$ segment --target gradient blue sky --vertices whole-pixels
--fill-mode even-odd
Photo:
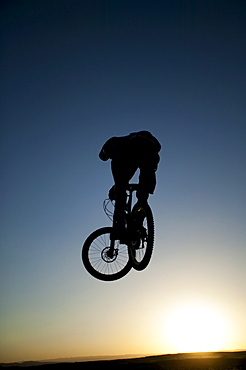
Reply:
[[[237,0],[162,0],[109,0],[17,1],[1,1],[2,60],[1,65],[1,257],[1,337],[0,362],[92,355],[173,353],[190,351],[246,349],[246,278],[245,191],[246,187],[245,154],[246,125],[245,120],[245,1]],[[150,200],[156,223],[156,239],[153,257],[147,269],[142,272],[133,271],[117,282],[107,283],[96,280],[87,273],[81,262],[81,244],[94,229],[111,224],[102,211],[102,202],[112,184],[110,165],[99,160],[98,154],[104,142],[111,136],[123,135],[142,129],[150,130],[162,144],[157,190]],[[202,328],[197,333],[193,326]],[[181,325],[188,322],[189,328]],[[173,322],[180,323],[178,329]],[[204,322],[209,330],[207,335]]]

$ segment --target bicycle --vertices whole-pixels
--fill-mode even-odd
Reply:
[[[125,230],[123,239],[118,240],[112,236],[116,221],[113,221],[113,211],[110,211],[109,204],[114,206],[114,202],[107,198],[103,204],[104,211],[113,223],[112,227],[103,227],[91,233],[85,241],[82,248],[82,261],[87,271],[94,277],[100,280],[107,281],[113,281],[123,277],[133,268],[138,271],[145,269],[149,263],[152,255],[154,243],[154,218],[150,207],[147,202],[140,204],[138,201],[132,208],[133,196],[133,192],[138,190],[138,184],[129,184],[126,190],[127,198],[124,214],[125,218]]]

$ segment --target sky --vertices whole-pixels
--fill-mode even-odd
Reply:
[[[246,186],[245,63],[245,2],[241,0],[60,0],[8,0],[1,1],[1,248],[0,252],[1,298],[0,362],[26,361],[78,356],[136,354],[145,355],[201,351],[246,350],[246,279],[245,190]],[[140,130],[150,130],[162,144],[156,191],[148,200],[155,217],[156,234],[153,256],[148,267],[140,272],[132,270],[122,279],[112,282],[104,282],[91,277],[81,263],[81,247],[91,231],[111,224],[103,211],[102,203],[113,183],[109,162],[100,161],[98,154],[105,141],[112,136],[121,136]]]

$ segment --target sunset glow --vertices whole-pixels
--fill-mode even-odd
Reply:
[[[214,351],[221,350],[225,344],[227,328],[226,322],[220,313],[210,306],[192,303],[180,307],[173,311],[168,319],[167,326],[167,334],[173,347],[175,348],[175,352],[193,352]]]

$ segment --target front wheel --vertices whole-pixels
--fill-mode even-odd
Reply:
[[[88,272],[94,277],[100,280],[107,281],[112,281],[117,280],[123,277],[131,270],[132,266],[128,251],[128,246],[125,244],[121,244],[119,240],[114,241],[114,249],[110,248],[111,242],[110,235],[113,229],[112,227],[105,227],[97,230],[90,234],[84,243],[82,250],[82,260],[85,267]]]
[[[131,243],[129,245],[129,253],[132,261],[133,267],[136,270],[141,271],[146,268],[150,261],[152,255],[154,243],[154,220],[153,215],[151,209],[148,204],[140,205],[136,204],[133,208],[131,215],[132,231]]]

